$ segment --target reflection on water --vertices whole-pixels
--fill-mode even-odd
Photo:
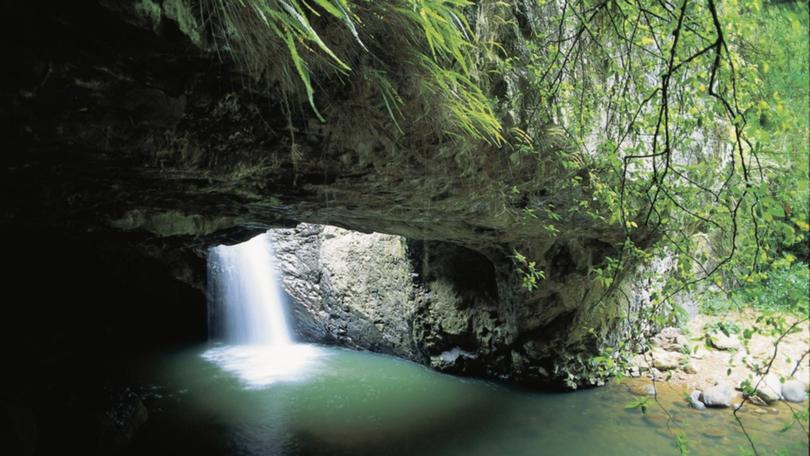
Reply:
[[[221,346],[209,349],[200,356],[204,359],[215,364],[225,371],[235,375],[249,388],[261,388],[277,382],[300,381],[318,370],[318,360],[328,355],[328,351],[312,344],[294,344],[290,345],[247,345]]]
[[[669,414],[653,403],[645,416],[637,409],[623,408],[634,397],[621,385],[563,394],[529,392],[487,382],[443,375],[413,363],[385,356],[310,345],[296,345],[305,361],[287,360],[275,367],[262,365],[276,355],[243,347],[227,347],[177,354],[159,364],[159,372],[150,377],[173,390],[187,393],[149,402],[150,420],[137,440],[133,454],[253,455],[542,455],[678,455],[674,436],[681,432],[691,455],[744,454],[748,446],[728,409],[700,412],[687,408],[682,391],[661,387],[659,400]],[[807,455],[807,434],[797,425],[780,432],[792,414],[785,405],[755,411],[753,407],[740,413],[762,454]]]

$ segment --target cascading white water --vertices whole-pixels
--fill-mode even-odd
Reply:
[[[314,360],[322,354],[316,346],[294,343],[290,333],[285,310],[285,301],[279,277],[274,266],[274,257],[270,240],[266,233],[243,243],[232,246],[221,245],[210,249],[208,263],[209,336],[221,340],[228,345],[214,347],[204,353],[203,358],[236,375],[250,387],[263,387],[278,381],[291,381],[299,379],[312,369]]]
[[[209,321],[211,332],[215,335],[221,331],[224,340],[229,343],[282,346],[292,344],[284,307],[284,300],[277,272],[273,266],[274,255],[267,234],[262,234],[238,245],[230,246],[221,245],[211,249],[209,259],[209,308],[213,319]]]

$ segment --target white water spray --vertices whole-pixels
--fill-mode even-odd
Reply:
[[[203,354],[203,358],[238,376],[250,387],[262,387],[278,381],[289,381],[301,378],[320,351],[314,346],[294,343],[290,333],[280,278],[274,266],[274,255],[268,234],[263,234],[243,243],[232,246],[220,245],[209,250],[208,272],[209,296],[209,332],[212,337],[223,340],[227,345],[212,348]]]
[[[284,346],[292,343],[285,313],[284,299],[277,272],[273,266],[274,255],[267,235],[263,234],[255,237],[248,241],[232,246],[221,245],[211,249],[209,260],[209,308],[213,317],[209,322],[211,332],[216,336],[222,335],[226,342],[239,344]]]

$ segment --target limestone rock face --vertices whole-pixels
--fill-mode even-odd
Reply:
[[[358,233],[335,227],[302,224],[292,229],[273,229],[271,233],[285,289],[291,298],[299,335],[305,340],[322,341],[397,355],[425,363],[444,371],[494,376],[527,381],[534,378],[513,375],[513,358],[504,358],[502,353],[510,351],[518,333],[518,327],[507,322],[517,320],[517,307],[499,307],[494,267],[482,256],[470,250],[450,244],[409,241],[400,236]],[[517,358],[524,364],[532,362],[524,358]]]
[[[270,229],[285,289],[291,298],[299,337],[305,340],[332,343],[396,355],[427,364],[442,371],[493,377],[528,383],[560,383],[553,373],[555,358],[549,354],[555,340],[562,348],[570,331],[576,331],[571,313],[567,325],[551,326],[546,334],[532,330],[533,321],[561,311],[559,299],[547,301],[546,308],[527,308],[516,304],[513,289],[499,274],[493,262],[475,251],[449,243],[415,241],[392,235],[359,233],[331,226],[300,224],[295,229]],[[681,354],[663,351],[662,357],[674,368],[679,365]],[[551,344],[540,335],[553,338]]]
[[[295,228],[270,230],[281,271],[284,288],[291,297],[298,333],[307,340],[332,342],[351,347],[383,352],[414,359],[419,358],[413,348],[410,325],[417,305],[417,291],[412,276],[413,270],[406,254],[405,240],[399,236],[358,233],[330,226],[301,224]]]

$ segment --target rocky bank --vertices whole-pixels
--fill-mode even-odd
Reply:
[[[801,403],[807,399],[806,391],[810,382],[810,361],[807,357],[810,344],[810,323],[793,316],[770,315],[751,310],[717,316],[699,315],[689,321],[683,329],[665,328],[651,340],[651,349],[635,357],[630,366],[629,376],[669,384],[688,392],[696,392],[694,404],[700,408],[699,401],[723,407],[741,403],[745,395],[752,406],[765,406],[781,400]],[[766,322],[769,319],[786,319],[779,331]],[[644,392],[647,382],[631,382],[634,391]],[[782,337],[784,330],[795,324],[794,329]],[[701,394],[709,394],[705,399]]]

